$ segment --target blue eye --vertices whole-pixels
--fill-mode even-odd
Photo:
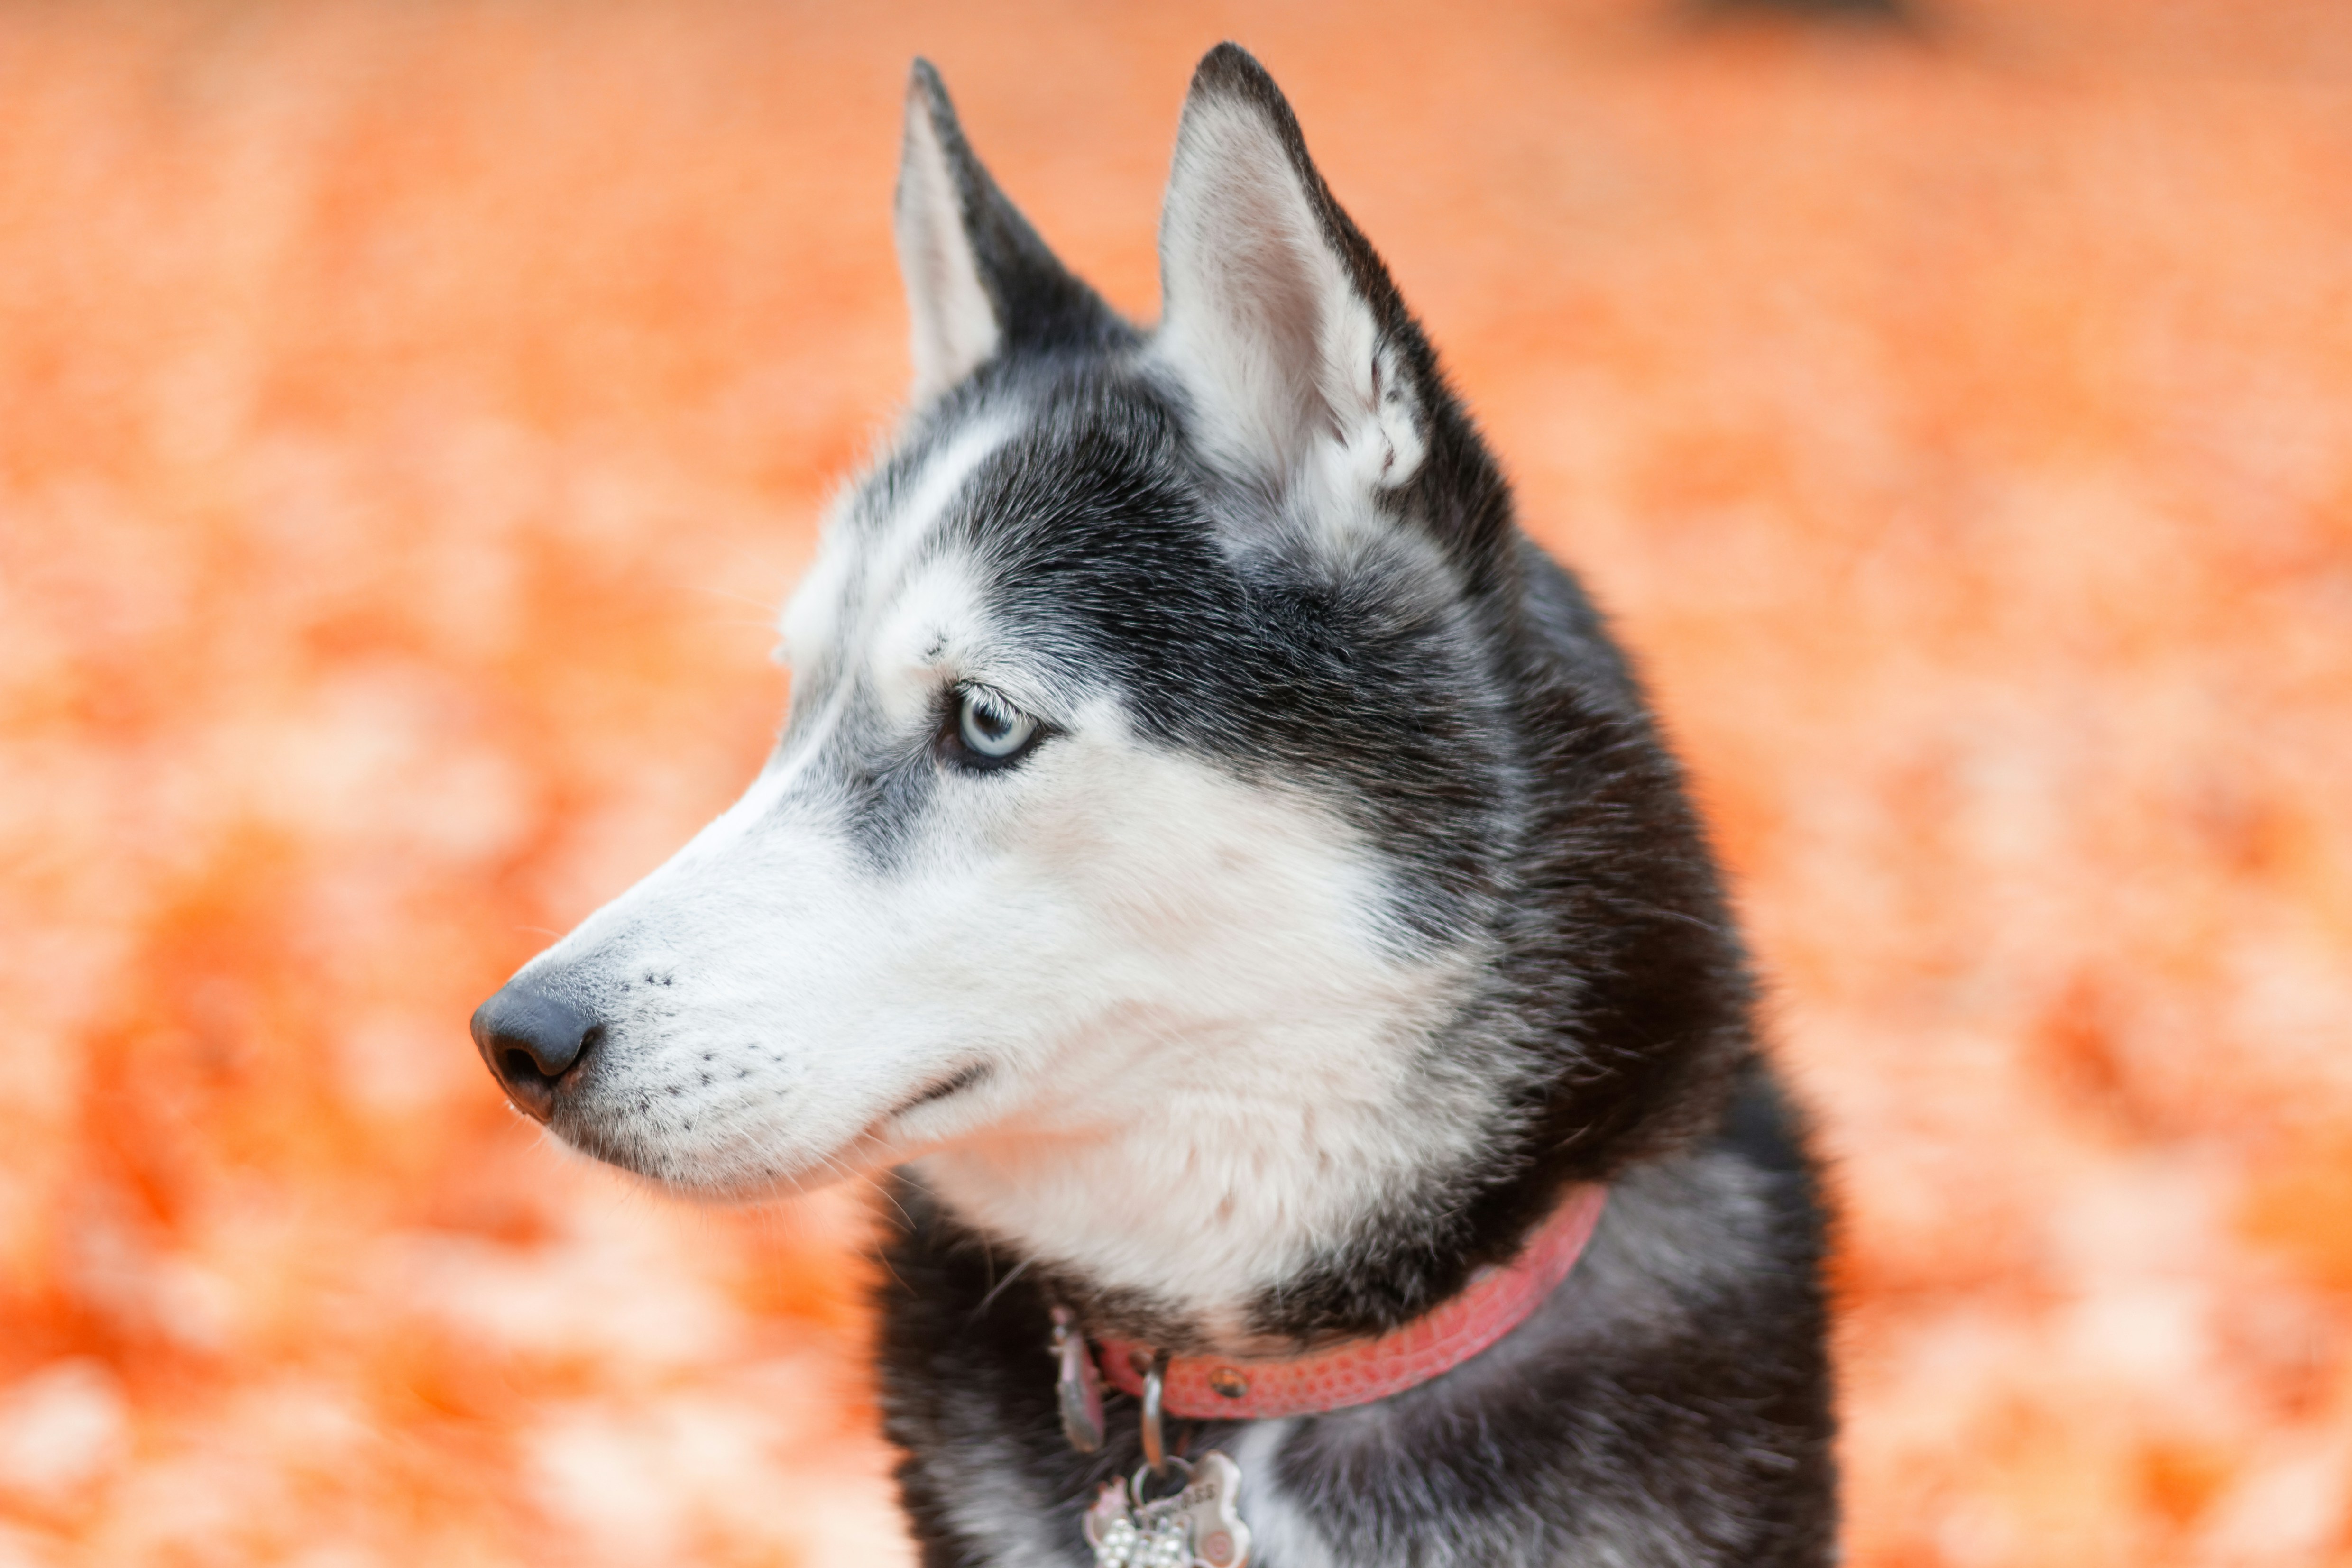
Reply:
[[[992,692],[970,687],[960,693],[956,736],[965,749],[983,764],[1009,761],[1020,754],[1035,737],[1039,727],[1037,721]]]

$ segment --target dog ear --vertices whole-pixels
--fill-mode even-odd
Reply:
[[[1158,349],[1192,392],[1205,441],[1221,455],[1280,491],[1305,470],[1320,469],[1363,490],[1402,487],[1421,468],[1436,389],[1433,360],[1376,253],[1337,204],[1310,159],[1295,116],[1270,76],[1249,53],[1228,42],[1212,50],[1198,66],[1185,106],[1160,232],[1163,306]]]
[[[902,159],[895,199],[895,238],[910,308],[915,402],[928,402],[1003,351],[1112,341],[1130,331],[1091,289],[1065,268],[972,154],[937,70],[919,57],[912,67],[908,90]]]

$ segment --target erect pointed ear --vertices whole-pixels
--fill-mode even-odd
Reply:
[[[1219,455],[1279,489],[1309,468],[1373,490],[1401,486],[1415,475],[1425,453],[1434,365],[1377,255],[1336,203],[1310,159],[1295,116],[1267,72],[1243,48],[1227,42],[1210,51],[1196,70],[1184,110],[1160,229],[1163,309],[1158,349],[1192,391],[1204,436]]]
[[[929,61],[917,59],[909,75],[901,164],[895,201],[895,238],[910,308],[915,402],[924,402],[952,386],[1001,352],[1020,349],[1106,344],[1131,338],[1131,330],[1056,259],[971,152],[940,77]]]

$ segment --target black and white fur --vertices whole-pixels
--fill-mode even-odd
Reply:
[[[530,964],[476,1019],[483,1051],[516,1097],[573,1145],[689,1193],[756,1197],[897,1166],[882,1348],[887,1423],[927,1564],[1084,1563],[1079,1515],[1098,1483],[1137,1464],[1134,1406],[1113,1395],[1106,1451],[1073,1453],[1053,1407],[1047,1306],[1066,1303],[1089,1329],[1187,1353],[1273,1354],[1394,1328],[1447,1299],[1481,1266],[1507,1260],[1571,1182],[1612,1184],[1598,1235],[1566,1284],[1515,1334],[1452,1373],[1377,1405],[1288,1421],[1178,1426],[1182,1444],[1233,1454],[1263,1568],[1364,1564],[1812,1564],[1831,1561],[1834,1511],[1818,1207],[1800,1132],[1754,1047],[1748,974],[1700,831],[1633,675],[1579,585],[1517,531],[1507,486],[1373,250],[1328,193],[1281,94],[1254,58],[1228,44],[1202,60],[1185,107],[1161,229],[1164,319],[1139,329],[1062,267],[971,153],[936,74],[919,63],[908,99],[896,229],[913,317],[914,403],[887,454],[842,496],[782,625],[794,701],[778,747],[743,799],[654,873]]]

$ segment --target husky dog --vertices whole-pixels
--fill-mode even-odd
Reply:
[[[1160,231],[1164,316],[1148,331],[1121,318],[1056,259],[971,153],[936,73],[919,61],[908,98],[895,230],[912,314],[914,393],[895,444],[834,506],[818,558],[782,618],[793,699],[778,746],[745,795],[667,862],[524,967],[474,1019],[482,1053],[515,1103],[574,1146],[687,1194],[755,1198],[895,1167],[881,1346],[886,1421],[925,1563],[1498,1564],[1816,1564],[1831,1561],[1835,1511],[1819,1205],[1801,1129],[1756,1048],[1748,971],[1702,835],[1634,677],[1580,587],[1516,528],[1507,486],[1378,256],[1318,174],[1288,105],[1255,58],[1227,44],[1201,62],[1184,109]],[[1401,1386],[1272,1413],[1182,1407],[1162,1372],[1192,1357],[1218,1390],[1354,1355]],[[1145,1552],[1150,1442],[1229,1475],[1247,1546],[1221,1534]],[[1496,1306],[1531,1241],[1594,1209],[1548,1276]],[[1468,1315],[1498,1339],[1430,1364],[1394,1353]],[[1120,1391],[1092,1431],[1098,1366]]]

